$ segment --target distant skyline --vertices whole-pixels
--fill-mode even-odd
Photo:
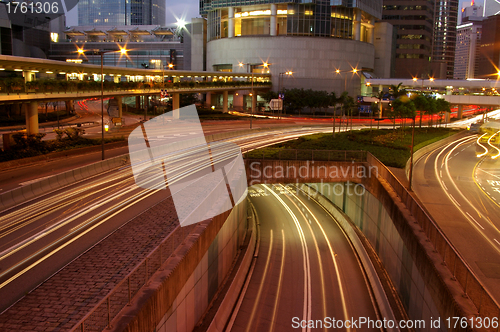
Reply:
[[[177,21],[176,17],[183,19],[188,22],[192,19],[190,18],[200,17],[199,12],[199,4],[198,0],[186,0],[182,1],[170,0],[166,0],[166,26],[174,25]],[[78,10],[77,12],[78,5],[73,10],[69,11],[66,17],[66,26],[73,26],[78,25]]]
[[[182,18],[189,22],[191,18],[200,17],[199,12],[199,0],[185,0],[181,1],[171,0],[167,0],[166,3],[166,25],[169,26],[175,24],[176,20],[175,16]],[[68,14],[66,20],[66,26],[73,26],[78,24],[77,6],[72,10]],[[471,0],[460,0],[459,13],[461,12],[461,8],[468,6],[471,2]],[[485,0],[474,1],[476,4],[483,5]],[[461,19],[459,14],[459,23]]]

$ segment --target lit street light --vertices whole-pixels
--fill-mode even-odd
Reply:
[[[121,55],[126,55],[127,53],[127,49],[125,48],[119,48],[121,49],[117,51],[115,50],[104,51],[100,50],[92,50],[96,53],[100,53],[101,67],[101,77],[100,75],[101,81],[101,140],[102,160],[106,159],[105,158],[104,139],[105,124],[104,126],[104,100],[103,91],[104,87],[103,84],[104,80],[103,65],[103,55],[106,53],[120,52]],[[83,48],[78,48],[77,52],[82,55],[86,52]]]

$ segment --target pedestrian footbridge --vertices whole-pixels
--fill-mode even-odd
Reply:
[[[121,97],[128,96],[136,96],[136,107],[149,107],[149,96],[160,96],[161,90],[166,90],[172,99],[172,109],[179,109],[180,94],[193,93],[201,93],[205,94],[222,93],[223,97],[223,111],[227,112],[228,106],[228,94],[243,90],[249,91],[248,95],[252,97],[252,105],[255,106],[257,94],[250,91],[261,91],[271,88],[271,74],[218,72],[147,69],[92,65],[33,58],[0,55],[0,73],[9,71],[22,73],[22,78],[5,78],[0,81],[0,111],[7,105],[26,113],[26,126],[28,134],[38,134],[38,104],[54,101],[66,101],[66,107],[71,109],[73,100],[93,98],[116,98],[119,110],[119,117],[121,117],[122,108]],[[101,75],[105,79],[101,82]]]

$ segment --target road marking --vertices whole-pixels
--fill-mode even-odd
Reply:
[[[444,181],[442,183],[445,190],[448,191],[448,189],[445,184]]]
[[[451,195],[449,195],[452,200],[459,206],[461,206],[458,202],[453,196],[454,195],[449,194]]]
[[[310,322],[312,313],[311,312],[311,278],[310,263],[309,254],[307,249],[305,236],[302,228],[297,218],[293,212],[287,204],[270,188],[266,185],[263,185],[263,187],[267,188],[270,192],[285,208],[292,218],[297,229],[302,248],[303,260],[304,282],[304,294],[303,315],[303,319]],[[303,331],[310,331],[310,327],[301,329]],[[251,316],[250,323],[252,320]],[[247,327],[247,332],[249,329]]]
[[[466,213],[479,227],[484,230],[484,227],[480,224],[467,212]]]
[[[283,274],[284,266],[286,249],[285,246],[285,236],[284,229],[281,229],[282,237],[282,256],[281,263],[280,272],[277,291],[271,322],[271,327],[269,331],[269,332],[273,332],[275,326],[277,309],[279,305],[280,293],[281,293]]]
[[[288,189],[291,195],[296,197],[302,204],[311,214],[315,220],[323,235],[325,239],[329,249],[334,265],[338,283],[339,284],[339,288],[345,320],[349,320],[349,315],[347,309],[341,277],[339,267],[337,263],[336,257],[337,255],[334,251],[330,241],[324,229],[321,224],[315,216],[310,210],[302,201],[298,196]],[[328,212],[322,205],[316,202],[324,211]],[[347,331],[351,331],[351,328],[347,328]]]
[[[268,271],[273,245],[273,231],[271,228],[270,233],[270,242],[268,254],[265,266],[262,277],[262,281],[260,284],[258,291],[257,296],[255,300],[251,315],[249,320],[250,324],[248,325],[246,330],[247,332],[250,330],[257,308],[260,297],[262,293],[263,286],[265,283],[265,279]]]
[[[495,242],[500,245],[500,242],[498,240],[494,239]]]
[[[440,176],[442,179],[442,170],[440,170]]]

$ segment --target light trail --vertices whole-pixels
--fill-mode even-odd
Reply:
[[[489,149],[488,149],[483,145],[480,143],[481,138],[485,136],[488,133],[484,133],[484,134],[479,137],[478,136],[477,143],[478,145],[482,147],[485,151],[485,152],[476,156],[479,158],[480,158],[485,155],[489,152]]]
[[[491,157],[491,159],[495,159],[500,156],[500,149],[495,146],[492,144],[490,142],[494,136],[500,133],[500,131],[497,131],[496,133],[491,136],[490,137],[487,142],[489,146],[490,145],[493,148],[497,150],[497,154],[496,155]]]
[[[310,261],[309,254],[307,248],[305,235],[301,226],[296,216],[287,204],[267,185],[263,184],[262,186],[268,190],[282,205],[286,210],[292,218],[297,229],[300,239],[303,258],[304,284],[304,292],[303,315],[303,319],[307,321],[311,321],[312,311],[312,306],[311,299],[312,295],[311,288],[311,280]],[[308,326],[301,329],[304,331],[308,332],[312,329]]]
[[[334,265],[340,294],[344,316],[344,318],[346,321],[350,319],[349,313],[348,312],[344,293],[344,289],[342,281],[339,267],[337,262],[336,255],[333,249],[333,247],[326,233],[326,232],[317,218],[314,214],[307,206],[300,197],[299,197],[289,189],[285,187],[285,191],[286,190],[294,197],[295,197],[314,219],[317,225],[320,229],[323,236],[328,246],[331,258]],[[347,332],[351,330],[350,328],[347,328]]]

